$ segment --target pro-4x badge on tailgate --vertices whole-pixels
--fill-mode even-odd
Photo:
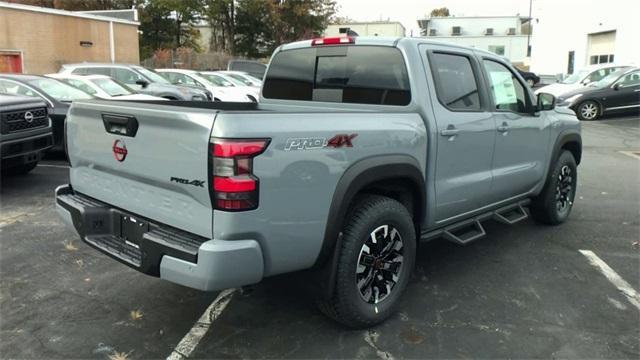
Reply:
[[[125,144],[123,140],[118,139],[114,141],[112,148],[113,153],[114,157],[117,161],[122,162],[124,161],[127,155],[127,149]]]

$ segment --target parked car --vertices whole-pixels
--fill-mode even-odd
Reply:
[[[234,79],[242,83],[246,86],[250,86],[258,88],[262,86],[262,80],[254,77],[247,73],[238,71],[218,71],[218,72]]]
[[[260,96],[260,88],[248,86],[241,82],[218,71],[201,71],[199,74],[214,84],[225,84],[222,86],[230,87],[234,87],[246,94],[253,102],[257,102]]]
[[[140,94],[126,85],[119,82],[105,75],[79,75],[55,73],[46,75],[47,76],[62,81],[100,99],[113,100],[168,100],[160,97],[144,94]]]
[[[65,121],[70,104],[74,101],[91,99],[94,97],[83,91],[58,80],[38,75],[10,74],[0,74],[0,93],[26,96],[37,97],[46,102],[48,106],[48,114],[52,121],[53,141],[52,151],[64,151],[64,135]]]
[[[536,85],[540,82],[540,77],[538,77],[535,73],[518,69],[517,70],[530,87],[534,87]]]
[[[248,97],[249,94],[243,89],[230,86],[219,85],[211,81],[196,71],[192,70],[178,69],[156,69],[156,72],[160,74],[173,84],[180,85],[186,85],[203,88],[212,93],[214,101],[241,102],[245,102],[256,101]]]
[[[595,120],[605,114],[624,113],[640,114],[640,68],[626,68],[620,69],[610,74],[604,78],[585,87],[565,93],[557,99],[559,106],[566,106],[575,111],[578,117],[582,120]]]
[[[544,86],[536,90],[535,93],[538,94],[542,92],[551,94],[558,97],[568,92],[579,89],[592,83],[602,79],[611,73],[624,68],[629,68],[629,66],[624,66],[609,64],[601,64],[597,65],[592,65],[573,73],[563,80],[557,83]]]
[[[53,142],[51,124],[47,111],[47,104],[41,99],[33,97],[6,95],[0,95],[0,161],[2,174],[26,174],[35,168],[44,151],[52,146]]]
[[[85,243],[139,271],[200,290],[215,290],[254,284],[269,276],[306,269],[323,311],[336,320],[351,327],[367,328],[388,318],[397,307],[413,271],[418,241],[441,237],[463,246],[486,235],[481,222],[492,218],[510,225],[531,216],[541,223],[556,225],[568,220],[574,201],[581,150],[580,123],[569,109],[554,109],[554,96],[545,93],[536,97],[510,64],[490,52],[416,38],[344,37],[309,40],[280,46],[272,58],[265,80],[260,104],[194,103],[181,107],[142,103],[124,109],[117,102],[96,104],[90,101],[74,103],[68,129],[77,135],[69,139],[70,183],[56,188],[57,209],[64,221],[74,227]],[[204,109],[216,109],[216,116],[203,117]],[[92,142],[80,140],[91,135]]]
[[[249,60],[232,60],[228,62],[227,70],[234,71],[239,71],[247,73],[254,77],[258,79],[263,79],[264,75],[266,71],[267,67],[266,65],[257,61]]]
[[[196,101],[203,101],[212,100],[212,95],[203,90],[190,87],[173,85],[163,77],[152,70],[136,65],[115,64],[107,63],[79,63],[77,64],[67,64],[63,65],[59,72],[63,74],[73,74],[80,75],[95,74],[108,76],[132,88],[141,93],[164,98],[171,100]]]

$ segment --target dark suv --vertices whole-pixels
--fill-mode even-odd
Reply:
[[[7,95],[0,95],[0,151],[2,174],[22,174],[27,173],[35,167],[40,159],[43,151],[51,147],[53,142],[50,120],[47,111],[47,105],[41,100],[37,98]]]

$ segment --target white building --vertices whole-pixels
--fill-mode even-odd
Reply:
[[[528,17],[512,16],[486,16],[484,17],[432,17],[418,21],[423,36],[436,40],[440,40],[490,51],[508,58],[512,63],[527,64],[528,39],[531,32]]]
[[[531,68],[534,72],[551,75],[572,73],[586,65],[613,62],[620,64],[640,65],[640,21],[638,17],[640,13],[640,0],[584,0],[576,1],[534,0],[532,17],[536,28],[531,39]]]
[[[378,21],[380,22],[353,22],[345,24],[333,24],[328,26],[324,33],[325,37],[339,36],[345,34],[350,30],[356,33],[360,36],[383,36],[402,37],[406,36],[406,30],[400,22]]]

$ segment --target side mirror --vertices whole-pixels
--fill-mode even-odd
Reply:
[[[613,89],[617,91],[618,90],[622,87],[621,84],[622,83],[616,83],[615,85],[614,83]]]
[[[556,98],[552,94],[546,93],[539,93],[537,97],[537,105],[536,107],[537,111],[547,111],[552,110],[555,108],[556,102]]]
[[[135,82],[138,86],[139,84],[142,88],[146,88],[149,84],[149,82],[145,80],[141,79],[139,79]]]

